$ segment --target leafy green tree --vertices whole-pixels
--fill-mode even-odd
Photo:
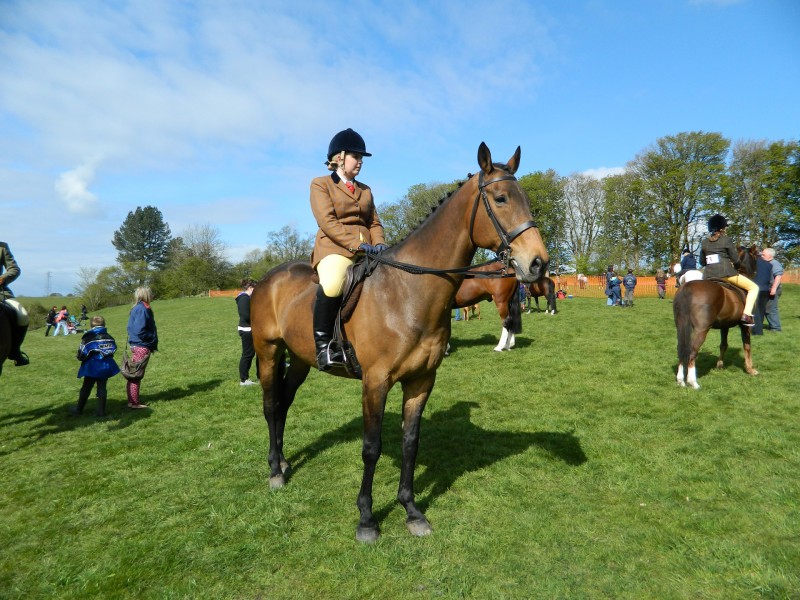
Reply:
[[[539,171],[519,177],[519,182],[529,199],[531,212],[550,255],[551,265],[560,266],[571,262],[573,257],[570,251],[566,233],[564,216],[565,210],[565,200],[564,193],[565,179],[557,174],[554,170],[550,169],[546,171]]]
[[[608,254],[616,258],[613,262],[623,267],[637,270],[644,264],[654,262],[658,265],[669,264],[669,256],[657,256],[666,254],[667,250],[663,243],[663,239],[657,234],[658,228],[657,221],[651,220],[651,206],[643,193],[641,180],[631,171],[620,175],[610,176],[602,180],[604,191],[604,207],[602,213],[603,246],[612,251]]]
[[[683,132],[658,139],[654,146],[637,156],[627,167],[642,181],[643,191],[653,208],[653,214],[666,238],[670,256],[678,257],[684,245],[696,250],[700,238],[705,234],[704,222],[711,213],[721,210],[727,183],[725,161],[730,143],[720,133]]]
[[[454,182],[447,184],[442,183],[416,184],[410,187],[406,195],[396,203],[384,204],[377,208],[384,228],[384,234],[388,245],[393,245],[406,238],[440,203],[449,194],[458,188],[461,182]]]
[[[192,225],[178,238],[171,241],[167,267],[160,272],[155,284],[157,295],[164,297],[177,297],[202,294],[211,289],[218,289],[236,286],[232,268],[225,255],[226,249],[218,230],[210,225]]]
[[[797,223],[796,216],[798,202],[797,172],[799,168],[797,162],[800,146],[792,142],[741,141],[734,145],[732,161],[729,168],[731,185],[731,194],[728,202],[727,209],[741,236],[742,241],[764,246],[791,247],[792,243],[797,244],[798,236],[791,234],[792,222]],[[796,217],[793,222],[793,210]]]
[[[117,260],[119,264],[138,262],[144,262],[150,270],[155,271],[163,267],[167,260],[167,254],[171,237],[170,227],[165,223],[161,212],[153,206],[138,207],[129,213],[119,230],[115,231],[112,242],[118,253]]]

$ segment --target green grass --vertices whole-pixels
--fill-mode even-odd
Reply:
[[[800,598],[800,451],[798,343],[800,288],[788,286],[781,301],[785,332],[754,338],[753,353],[759,377],[745,375],[738,333],[732,332],[726,369],[713,370],[719,336],[712,331],[699,359],[700,391],[680,388],[674,382],[676,355],[670,301],[642,298],[633,309],[610,308],[594,298],[561,301],[559,316],[523,315],[525,328],[512,352],[494,353],[500,326],[494,307],[484,303],[482,321],[453,322],[453,353],[446,358],[424,416],[416,478],[417,499],[434,527],[433,536],[417,539],[406,533],[403,509],[395,502],[400,462],[400,391],[393,390],[387,404],[383,455],[375,478],[374,505],[383,537],[372,547],[355,542],[356,499],[360,478],[360,384],[312,372],[291,411],[286,433],[286,454],[296,469],[285,489],[268,490],[267,438],[258,387],[239,388],[237,373],[239,347],[234,300],[202,298],[154,302],[162,349],[151,360],[141,392],[151,411],[127,411],[122,378],[109,381],[109,418],[96,419],[91,398],[84,418],[67,417],[67,407],[77,400],[77,336],[45,338],[41,329],[30,332],[25,346],[33,365],[19,369],[7,364],[0,383],[0,598]],[[124,343],[128,306],[101,311],[120,344]]]

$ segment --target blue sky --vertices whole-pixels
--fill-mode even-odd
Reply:
[[[349,126],[362,134],[371,153],[359,178],[372,187],[379,204],[398,201],[414,183],[450,182],[476,170],[477,147],[485,140],[497,161],[507,159],[522,146],[521,174],[552,168],[561,174],[615,172],[661,137],[687,131],[715,131],[732,140],[798,140],[800,131],[800,2],[771,0],[416,1],[183,1],[1,0],[0,5],[0,239],[9,243],[24,273],[12,287],[18,295],[42,295],[47,291],[72,293],[80,268],[100,268],[114,264],[113,233],[136,206],[156,205],[176,236],[195,224],[217,227],[232,261],[239,261],[248,250],[265,247],[268,233],[289,225],[308,235],[317,230],[308,205],[309,181],[326,172],[323,163],[330,137]]]

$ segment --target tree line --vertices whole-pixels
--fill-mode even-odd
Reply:
[[[550,169],[522,175],[518,181],[530,200],[531,210],[551,254],[551,268],[570,266],[583,273],[602,273],[609,264],[647,274],[676,262],[684,246],[696,253],[709,216],[718,212],[728,217],[730,235],[741,244],[775,248],[786,265],[800,263],[800,143],[793,141],[741,141],[733,144],[719,133],[698,131],[662,137],[627,164],[622,173],[599,179],[580,173],[563,176]],[[219,231],[211,225],[195,225],[175,238],[157,207],[145,206],[130,212],[111,240],[118,253],[116,265],[100,269],[81,269],[78,290],[91,310],[128,301],[135,286],[149,284],[158,297],[165,298],[203,294],[210,289],[234,289],[244,277],[259,279],[273,267],[289,260],[310,260],[314,236],[301,234],[287,225],[268,234],[264,250],[252,250],[240,263],[229,263]],[[389,245],[405,238],[447,196],[464,182],[413,184],[401,199],[377,206]],[[476,262],[489,259],[489,252],[478,251]]]

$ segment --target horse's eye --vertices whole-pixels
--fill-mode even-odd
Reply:
[[[495,197],[494,200],[496,204],[501,204],[499,205],[505,204],[507,200],[505,196],[501,195]]]

